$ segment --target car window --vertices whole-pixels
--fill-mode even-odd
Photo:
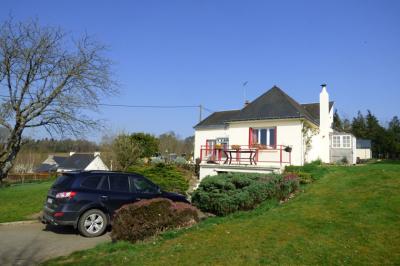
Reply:
[[[96,189],[98,186],[101,180],[102,176],[89,176],[84,179],[81,184],[81,187],[92,189]]]
[[[67,175],[63,175],[58,177],[52,186],[52,188],[59,188],[61,189],[70,188],[75,178],[74,177],[74,176]]]
[[[110,189],[108,177],[106,176],[105,176],[102,181],[99,187],[100,190],[108,190]]]
[[[141,193],[157,193],[158,191],[158,187],[144,179],[145,178],[133,177],[131,179],[135,191]]]
[[[114,176],[109,176],[110,188],[111,191],[122,192],[129,192],[129,183],[128,176],[120,175],[112,175]]]

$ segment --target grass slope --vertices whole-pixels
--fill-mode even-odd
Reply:
[[[279,264],[296,265],[330,264],[334,265],[349,264],[362,265],[400,264],[400,165],[392,164],[377,164],[357,167],[330,167],[328,173],[317,182],[307,187],[305,191],[287,203],[282,205],[272,202],[267,202],[252,212],[244,212],[221,218],[212,218],[190,229],[167,233],[156,240],[134,245],[128,243],[104,244],[90,250],[77,252],[67,257],[54,259],[46,263],[50,265],[63,264],[68,265],[237,265]]]
[[[47,181],[49,182],[33,183],[29,183],[21,185],[14,185],[10,187],[0,188],[0,223],[5,222],[9,222],[25,220],[31,219],[29,216],[42,210],[44,201],[45,201],[48,189],[54,181]]]

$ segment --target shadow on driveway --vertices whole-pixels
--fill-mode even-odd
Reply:
[[[82,236],[75,230],[71,227],[57,227],[48,225],[44,225],[40,223],[32,224],[6,225],[0,226],[0,265],[36,265],[47,259],[59,256],[64,256],[76,251],[93,247],[98,244],[110,241],[109,233],[99,237],[93,238],[86,238]]]

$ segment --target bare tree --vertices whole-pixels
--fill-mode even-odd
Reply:
[[[50,27],[41,27],[37,21],[17,23],[10,19],[1,25],[0,32],[0,126],[4,127],[10,132],[0,152],[0,182],[10,170],[22,144],[22,136],[25,129],[41,127],[52,135],[78,135],[97,126],[99,122],[85,115],[85,110],[96,110],[101,96],[108,95],[115,92],[115,85],[111,78],[110,66],[111,62],[104,55],[105,47],[93,41],[86,35],[78,40],[72,40],[62,29]]]
[[[138,161],[141,156],[143,151],[140,146],[140,145],[135,139],[128,135],[124,134],[120,134],[113,140],[112,147],[113,153],[117,163],[119,167],[122,170],[126,171],[129,167],[133,165]]]

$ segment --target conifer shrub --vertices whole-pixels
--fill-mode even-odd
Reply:
[[[284,200],[293,192],[298,189],[299,184],[297,176],[285,176],[274,174],[267,175],[242,173],[229,173],[215,176],[210,176],[203,179],[198,188],[192,195],[192,203],[202,211],[212,213],[219,216],[224,216],[240,210],[249,210],[254,208],[262,202],[268,199],[273,199]]]

